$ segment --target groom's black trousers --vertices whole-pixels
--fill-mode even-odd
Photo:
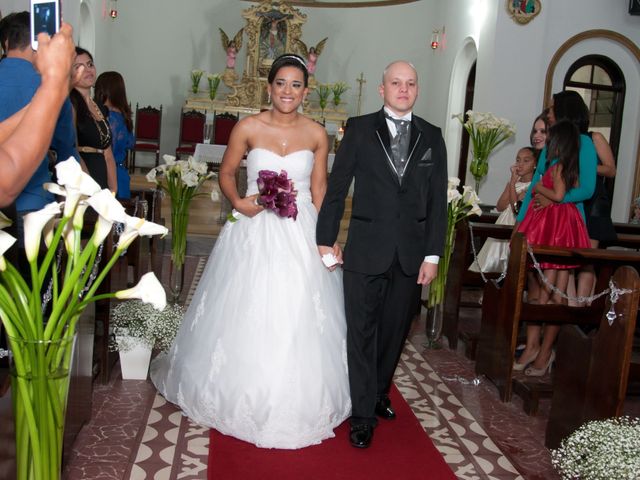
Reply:
[[[384,395],[388,394],[394,372],[416,311],[416,304],[420,296],[421,286],[417,284],[417,275],[405,275],[396,256],[388,271],[378,275],[369,275],[345,270],[343,275],[347,332],[347,348],[350,388],[352,403],[352,425],[365,423],[375,425],[377,421],[375,414],[375,406],[377,399]]]

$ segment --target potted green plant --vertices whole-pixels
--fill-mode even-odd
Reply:
[[[138,300],[131,300],[117,304],[111,312],[111,320],[112,332],[110,344],[111,351],[119,351],[122,374],[122,379],[146,379],[152,350],[156,349],[162,351],[168,350],[178,330],[184,315],[184,308],[178,304],[167,304],[163,310],[158,310]]]
[[[551,451],[552,465],[564,479],[579,479],[583,480],[598,479],[636,479],[640,477],[640,418],[618,417],[607,419],[587,422],[562,441],[560,447]]]

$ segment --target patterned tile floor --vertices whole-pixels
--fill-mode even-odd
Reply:
[[[543,444],[548,402],[542,402],[538,416],[528,417],[517,398],[505,404],[499,400],[496,388],[487,380],[475,378],[474,364],[461,353],[462,344],[458,352],[447,349],[429,350],[424,348],[424,318],[415,323],[396,373],[395,382],[431,439],[459,479],[558,479],[551,466],[549,454]],[[122,381],[116,365],[109,384],[94,384],[92,420],[79,434],[65,471],[65,478],[69,480],[172,479],[206,479],[208,444],[208,430],[192,423],[173,406],[157,395],[150,381]],[[202,256],[194,276],[195,285],[211,246],[204,243],[189,253]],[[345,438],[345,448],[350,448]]]

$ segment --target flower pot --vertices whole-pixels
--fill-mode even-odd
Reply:
[[[69,386],[69,372],[76,336],[66,330],[58,340],[28,340],[8,336],[11,353],[11,385],[16,437],[16,480],[56,480],[61,478],[61,470],[64,426]]]
[[[147,379],[152,349],[142,342],[135,341],[133,338],[129,338],[129,342],[134,343],[133,347],[126,351],[119,351],[120,363],[121,364],[122,378],[126,380],[143,380]]]

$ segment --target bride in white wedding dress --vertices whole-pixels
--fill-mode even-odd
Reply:
[[[268,78],[273,109],[242,119],[233,130],[220,172],[220,186],[240,215],[236,222],[227,222],[217,241],[178,334],[170,351],[157,357],[151,365],[151,378],[161,394],[197,423],[265,448],[295,449],[315,444],[334,436],[333,430],[349,416],[351,408],[347,373],[344,308],[340,269],[331,272],[323,265],[315,245],[315,228],[317,213],[325,193],[328,144],[326,133],[321,125],[296,112],[307,93],[308,73],[302,59],[296,55],[284,55],[275,60]],[[296,190],[297,219],[284,218],[256,204],[258,174],[260,170],[286,171]],[[243,156],[247,152],[248,193],[240,199],[235,184],[235,173]]]

